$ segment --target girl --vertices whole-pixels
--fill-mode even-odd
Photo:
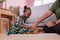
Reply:
[[[24,14],[21,16],[20,17],[20,21],[19,26],[20,28],[24,28],[28,29],[29,34],[30,33],[34,33],[33,34],[39,33],[39,31],[37,27],[34,31],[33,27],[30,26],[30,27],[24,24],[27,24],[26,20],[30,17],[31,13],[31,9],[29,7],[25,6],[24,8],[24,12],[23,10]],[[41,31],[41,28],[40,29]]]
[[[27,20],[30,16],[31,14],[31,9],[29,7],[25,6],[24,5],[24,9],[23,13],[25,13],[21,16],[20,17],[19,27],[24,31],[27,32],[31,32],[29,33],[33,32],[32,28],[26,25],[24,25],[28,23]]]
[[[24,24],[28,22],[25,21],[30,17],[31,13],[31,9],[29,7],[25,6],[24,5],[24,9],[23,13],[25,13],[21,16],[20,17],[20,21],[19,25],[20,27],[24,27],[26,28],[28,27]]]
[[[31,14],[31,9],[28,7],[27,6],[24,6],[24,11],[23,12],[24,14],[22,16],[19,16],[17,17],[15,25],[13,26],[13,28],[9,30],[8,34],[19,34],[20,33],[20,34],[27,33],[27,32],[33,32],[33,30],[30,29],[31,28],[24,24],[27,24],[26,20],[30,17]],[[30,30],[29,30],[30,29]]]

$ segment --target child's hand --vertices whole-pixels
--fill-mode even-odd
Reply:
[[[51,22],[47,22],[46,24],[49,28],[50,27],[54,26],[54,23],[50,21]]]

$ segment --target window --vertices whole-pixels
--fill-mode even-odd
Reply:
[[[42,5],[43,0],[35,0],[34,5],[35,6]]]
[[[55,2],[55,0],[43,0],[43,4],[51,3]]]
[[[44,5],[42,4],[52,3],[56,1],[57,0],[35,0],[34,5],[35,6]]]

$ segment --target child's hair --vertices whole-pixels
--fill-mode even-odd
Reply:
[[[30,10],[31,11],[30,7],[24,6],[24,12],[26,12],[26,10]]]

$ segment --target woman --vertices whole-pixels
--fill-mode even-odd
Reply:
[[[48,11],[35,22],[32,26],[35,31],[36,29],[36,28],[40,22],[52,15],[54,12],[55,16],[56,14],[57,20],[56,22],[51,22],[51,21],[45,24],[47,25],[43,27],[44,31],[48,33],[48,32],[51,33],[59,33],[60,35],[60,26],[59,28],[60,24],[60,0],[56,0],[56,1]]]

